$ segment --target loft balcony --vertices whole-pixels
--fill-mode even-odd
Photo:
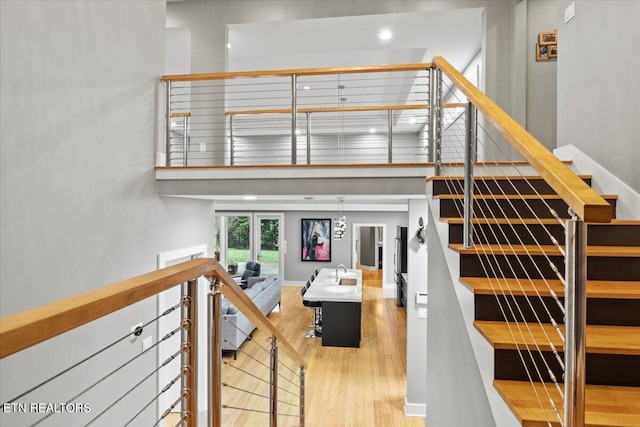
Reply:
[[[166,89],[165,140],[158,154],[157,180],[160,194],[170,196],[209,197],[245,194],[289,196],[303,194],[313,195],[332,194],[373,196],[378,195],[400,195],[406,197],[425,197],[424,178],[433,174],[434,134],[431,125],[436,119],[429,105],[434,71],[429,63],[314,69],[306,69],[163,76]],[[459,103],[443,103],[441,122],[445,128],[463,128],[464,105]],[[454,152],[456,144],[446,144]],[[448,154],[440,153],[445,161]]]

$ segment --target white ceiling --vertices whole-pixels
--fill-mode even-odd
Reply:
[[[237,24],[228,25],[227,71],[287,69],[429,62],[433,56],[442,56],[462,72],[481,49],[483,34],[483,8],[454,10],[298,20],[292,21]],[[242,201],[240,197],[216,198],[218,209],[235,208],[245,205],[278,204],[300,209],[300,203],[334,208],[335,196],[318,197],[304,202],[303,195],[282,200]],[[366,206],[372,203],[406,204],[407,200],[381,195],[373,200],[350,198],[345,201]],[[392,39],[385,41],[379,40],[378,33],[384,29],[392,31]]]
[[[228,25],[228,71],[348,66],[429,62],[434,55],[443,56],[458,69],[464,69],[480,49],[482,41],[482,8],[440,11],[296,20],[292,21],[238,24]],[[378,33],[384,29],[391,30],[393,37],[388,41],[379,40]]]

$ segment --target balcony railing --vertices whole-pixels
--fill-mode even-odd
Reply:
[[[68,364],[51,376],[39,378],[32,372],[24,371],[10,389],[14,396],[3,396],[3,409],[0,418],[1,425],[88,425],[164,425],[205,425],[218,427],[225,424],[225,412],[261,413],[263,425],[277,426],[279,418],[287,417],[287,424],[293,418],[297,425],[304,425],[304,375],[306,364],[297,352],[221,266],[213,259],[199,258],[0,319],[0,357],[3,363],[16,363],[17,358],[31,359],[36,345],[47,341],[56,354],[55,360],[67,360]],[[234,361],[222,361],[220,323],[226,321],[220,310],[223,295],[261,331],[271,338],[265,361],[255,356],[238,360],[251,377],[264,385],[265,393],[257,394],[261,387],[252,385],[250,391],[229,384],[223,393],[222,371],[237,368]],[[116,315],[126,308],[171,289],[177,286],[182,288],[182,296],[170,308],[148,319],[131,331],[113,331],[114,340],[104,337],[98,348],[86,351],[78,344],[75,353],[54,342],[58,336],[104,318],[112,313]],[[133,351],[130,342],[149,331],[158,330],[158,342],[145,344],[142,352]],[[166,331],[157,324],[162,319],[165,325],[175,311],[182,314]],[[198,301],[199,289],[202,285],[208,289],[207,301]],[[198,312],[206,309],[207,325],[199,325]],[[198,327],[206,327],[206,342],[198,339]],[[198,394],[206,396],[206,408],[198,409]],[[225,398],[230,402],[244,401],[251,404],[237,406],[225,404]],[[169,357],[157,360],[161,348]],[[170,378],[169,382],[154,384],[162,377]],[[61,388],[59,381],[65,378],[67,386]],[[198,360],[198,354],[207,353],[207,358]],[[172,346],[173,336],[179,336],[180,340]],[[41,352],[37,359],[45,360]],[[202,372],[208,373],[204,382]]]
[[[428,135],[429,120],[430,64],[406,64],[404,65],[287,70],[163,76],[166,86],[166,127],[165,166],[240,165],[351,164],[426,163],[430,158]]]

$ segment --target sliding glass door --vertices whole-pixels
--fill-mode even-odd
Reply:
[[[261,275],[268,276],[280,276],[280,256],[279,252],[280,242],[280,218],[277,216],[258,214],[256,216],[256,233],[255,244],[257,259],[261,264]]]
[[[261,276],[271,276],[282,277],[284,269],[283,265],[282,242],[282,232],[283,214],[274,214],[255,213],[251,214],[219,214],[216,218],[216,236],[218,240],[217,249],[220,253],[220,260],[232,275],[240,275],[244,272],[246,263],[250,261],[258,261],[261,265]]]

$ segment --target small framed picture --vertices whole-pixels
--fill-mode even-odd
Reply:
[[[548,54],[549,58],[557,58],[557,49],[558,49],[557,45],[549,45],[548,50]]]
[[[552,31],[548,32],[540,32],[539,35],[539,42],[537,42],[541,45],[551,45],[556,44],[557,46],[557,31]]]
[[[536,61],[548,61],[550,57],[549,56],[549,46],[545,45],[536,44]]]

